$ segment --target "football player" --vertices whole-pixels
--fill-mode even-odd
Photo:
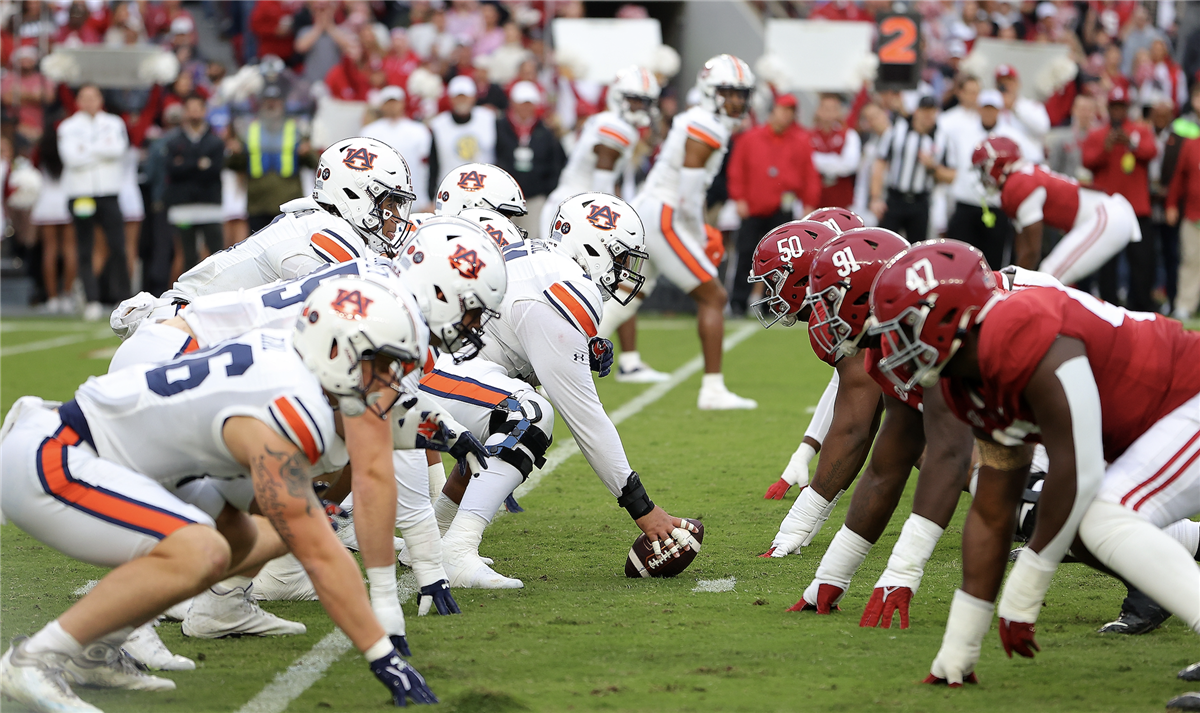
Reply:
[[[748,64],[736,57],[722,53],[706,62],[697,79],[703,98],[699,105],[677,115],[646,180],[632,204],[646,225],[646,247],[653,275],[662,274],[697,302],[698,328],[705,363],[698,403],[699,409],[752,409],[758,406],[754,400],[741,397],[727,390],[721,369],[726,291],[716,276],[718,271],[706,253],[708,233],[704,220],[705,196],[725,157],[731,132],[742,122],[755,81]],[[621,301],[610,302],[605,311],[603,332],[609,334],[637,312],[639,304],[631,299],[622,305]]]
[[[6,417],[0,449],[5,515],[33,537],[67,555],[93,565],[115,567],[92,591],[34,636],[17,639],[0,660],[0,692],[40,711],[92,713],[99,710],[78,698],[66,683],[140,690],[173,690],[173,682],[143,673],[119,647],[132,629],[175,603],[200,592],[230,572],[258,565],[280,539],[309,569],[327,612],[366,658],[399,706],[410,696],[419,703],[437,702],[419,674],[401,659],[396,648],[407,648],[402,636],[382,625],[358,574],[357,565],[337,540],[313,491],[312,476],[340,468],[353,454],[353,445],[342,440],[342,419],[358,417],[386,422],[388,412],[398,400],[401,377],[416,366],[423,355],[424,327],[386,286],[360,277],[341,277],[314,289],[294,330],[260,330],[161,365],[139,365],[87,381],[65,405],[23,396]],[[240,483],[243,498],[235,508],[226,498],[208,499],[197,473]],[[258,528],[245,511],[252,496],[272,527]]]
[[[1005,569],[1017,503],[1026,483],[1033,442],[1044,443],[1049,459],[1034,533],[1012,569],[998,607],[1000,638],[1006,652],[1032,657],[1038,649],[1034,636],[1036,619],[1055,569],[1076,537],[1096,560],[1132,583],[1192,628],[1200,632],[1200,568],[1181,544],[1160,528],[1200,512],[1200,334],[1184,331],[1179,323],[1154,314],[1129,312],[1067,287],[1036,287],[1002,293],[978,250],[956,241],[929,241],[900,254],[880,271],[869,299],[876,324],[870,329],[882,338],[879,368],[901,390],[935,387],[941,379],[945,401],[958,418],[974,426],[982,460],[976,492],[963,534],[963,587],[955,593],[943,642],[926,682],[956,685],[977,680],[974,671]]]
[[[1015,265],[1050,275],[1064,284],[1072,284],[1093,273],[1132,242],[1140,241],[1142,237],[1134,210],[1125,197],[1080,187],[1074,179],[1055,173],[1022,158],[1019,146],[1007,137],[992,137],[983,141],[973,152],[972,163],[982,174],[984,185],[1000,192],[1001,206],[1013,221],[1017,234],[1015,240]],[[1044,224],[1063,231],[1064,235],[1046,258],[1041,259]]]
[[[483,532],[504,500],[544,459],[551,442],[555,411],[563,417],[589,463],[618,502],[661,551],[673,554],[690,543],[689,525],[654,504],[626,458],[620,437],[599,400],[591,374],[607,375],[612,365],[612,343],[595,335],[605,301],[623,294],[636,295],[644,279],[641,273],[644,233],[637,215],[624,201],[604,194],[586,193],[565,201],[556,215],[550,241],[526,240],[505,247],[509,286],[498,318],[487,324],[487,342],[477,359],[459,364],[441,356],[433,372],[423,377],[420,388],[474,434],[487,434],[488,467],[478,472],[452,474],[434,509],[446,529],[444,540],[445,565],[452,586],[487,588],[521,588],[522,581],[495,573],[477,554]],[[536,383],[545,389],[545,398],[533,388]]]
[[[493,210],[508,218],[523,216],[527,213],[526,200],[518,183],[503,169],[492,164],[468,163],[453,170],[440,182],[435,200],[435,214],[442,216],[456,216],[466,209],[481,208]]]

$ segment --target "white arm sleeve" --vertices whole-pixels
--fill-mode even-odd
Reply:
[[[1020,205],[1014,220],[1016,230],[1021,230],[1028,226],[1043,220],[1043,208],[1047,197],[1047,193],[1044,187],[1037,187]]]
[[[613,496],[619,496],[632,470],[627,459],[619,434],[600,401],[592,377],[587,352],[587,337],[566,321],[550,306],[541,302],[524,301],[513,304],[510,320],[536,374],[548,397],[571,431],[583,455]]]
[[[843,177],[855,174],[858,170],[862,152],[861,140],[856,132],[852,130],[846,132],[842,150],[839,154],[814,152],[812,156],[813,162],[819,173],[825,176]]]

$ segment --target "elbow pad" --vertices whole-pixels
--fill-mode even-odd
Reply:
[[[655,505],[649,498],[637,472],[632,472],[626,482],[617,501],[619,505],[627,510],[632,519],[636,520],[648,514],[654,509]]]

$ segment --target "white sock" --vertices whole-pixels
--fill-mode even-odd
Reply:
[[[820,562],[814,578],[814,583],[829,583],[847,589],[852,577],[865,558],[873,544],[843,525],[833,539],[828,549]]]
[[[419,586],[425,586],[447,577],[443,565],[443,550],[441,536],[435,518],[429,517],[403,529],[402,533],[411,559],[411,565]]]
[[[726,389],[723,377],[723,373],[719,373],[709,374],[707,373],[702,376],[702,389],[710,389],[724,390]]]
[[[454,519],[459,509],[459,505],[442,493],[434,503],[434,510],[440,533],[444,536]]]
[[[228,578],[212,586],[211,589],[214,594],[222,595],[228,593],[236,588],[244,588],[249,587],[252,583],[252,579],[248,577],[237,575]]]
[[[621,370],[628,371],[635,369],[642,364],[639,351],[622,352],[618,356],[618,365]]]
[[[805,432],[805,436],[812,439],[818,443],[822,443],[826,437],[832,422],[834,405],[840,380],[836,370],[826,387],[819,401],[813,416]]]
[[[1181,543],[1188,552],[1195,558],[1200,555],[1200,523],[1189,520],[1180,520],[1163,528],[1163,531]]]
[[[431,502],[436,502],[447,480],[443,464],[440,461],[428,466],[429,482],[429,492]]]
[[[944,530],[939,526],[928,519],[914,513],[906,520],[899,538],[889,558],[888,565],[877,582],[875,587],[902,586],[909,587],[915,595],[923,574],[923,570]]]
[[[497,456],[489,459],[488,467],[473,479],[460,504],[459,510],[474,513],[490,523],[498,509],[508,495],[523,482],[523,478],[520,472],[515,466],[501,460]],[[504,438],[504,434],[498,434],[492,438],[499,441]]]
[[[487,520],[475,513],[460,510],[443,539],[444,548],[448,559],[456,551],[466,550],[471,555],[478,556],[478,550],[484,530],[488,524]]]
[[[56,619],[48,624],[30,638],[26,644],[26,651],[32,654],[48,652],[63,653],[75,659],[83,654],[83,647],[77,640],[63,629]]]

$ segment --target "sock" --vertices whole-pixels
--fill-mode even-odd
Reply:
[[[26,644],[26,651],[32,654],[51,652],[65,654],[73,658],[79,658],[83,652],[83,647],[77,640],[63,629],[56,619],[48,624],[30,638]]]
[[[1180,520],[1163,528],[1163,531],[1181,543],[1184,547],[1194,558],[1200,561],[1200,523],[1189,520]]]
[[[621,370],[626,371],[630,371],[636,368],[642,364],[639,351],[630,351],[628,352],[623,352],[618,355],[618,365]]]
[[[440,532],[443,537],[454,520],[460,506],[445,495],[441,494],[434,504],[434,510]]]
[[[489,460],[489,466],[478,476],[473,479],[459,506],[460,513],[464,511],[474,513],[490,523],[507,496],[522,483],[523,479],[520,471],[513,465],[494,457]],[[507,434],[495,434],[489,441],[495,440],[500,443]]]
[[[832,541],[827,551],[821,560],[814,578],[814,583],[829,583],[847,589],[853,574],[862,563],[873,544],[843,525]]]
[[[478,557],[478,551],[484,529],[488,526],[488,521],[478,514],[466,511],[460,511],[443,539],[444,551],[448,563],[454,555],[464,551],[470,555]]]
[[[909,587],[915,595],[923,574],[923,570],[944,530],[934,522],[914,513],[906,520],[899,538],[889,558],[888,565],[876,584],[876,588],[894,586],[902,586]]]
[[[227,594],[234,589],[239,588],[245,589],[252,584],[252,579],[246,576],[234,575],[214,585],[210,589],[215,594],[222,595]]]
[[[702,376],[702,389],[711,389],[725,390],[725,386],[723,377],[723,373],[709,374],[707,373]]]

